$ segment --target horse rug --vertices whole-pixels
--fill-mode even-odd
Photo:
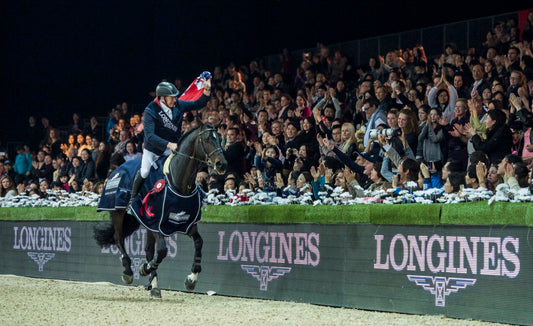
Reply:
[[[168,236],[176,232],[185,233],[201,219],[201,204],[204,196],[202,191],[197,189],[191,194],[186,196],[179,194],[170,185],[167,177],[163,172],[163,166],[167,157],[162,157],[155,164],[132,204],[133,214],[142,225],[151,231]],[[97,211],[112,211],[126,208],[130,198],[132,184],[136,173],[141,167],[141,158],[124,163],[110,174],[99,201]]]

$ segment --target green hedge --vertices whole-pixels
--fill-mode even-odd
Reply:
[[[333,224],[360,223],[410,225],[437,225],[441,224],[458,225],[510,225],[533,226],[533,203],[518,203],[496,202],[489,206],[485,201],[454,204],[403,204],[391,205],[381,204],[334,206],[286,205],[276,206],[272,205],[226,206],[209,206],[202,216],[204,222],[266,223],[273,224],[306,223]],[[108,214],[104,212],[97,213],[95,207],[70,207],[54,208],[50,207],[26,208],[0,208],[0,220],[66,220],[93,221],[108,220]]]

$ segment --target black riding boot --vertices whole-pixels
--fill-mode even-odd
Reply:
[[[132,214],[133,212],[131,208],[131,205],[133,201],[139,192],[140,189],[144,183],[145,179],[141,175],[140,171],[137,171],[137,172],[134,179],[131,194],[131,196],[127,206],[127,210],[128,214]]]

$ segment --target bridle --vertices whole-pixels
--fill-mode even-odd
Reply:
[[[174,154],[193,160],[206,164],[208,166],[213,168],[215,172],[219,172],[215,164],[211,159],[211,156],[216,153],[223,152],[222,148],[219,146],[208,153],[205,148],[204,141],[201,136],[207,133],[212,132],[216,134],[217,130],[213,128],[209,128],[198,133],[195,140],[194,149],[193,153],[190,155],[184,154],[178,151],[174,152]],[[198,142],[200,139],[200,143],[202,151],[205,155],[205,159],[200,159],[196,157],[197,155],[196,151]],[[215,141],[217,138],[215,136]]]

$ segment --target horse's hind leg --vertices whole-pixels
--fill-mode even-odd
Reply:
[[[143,263],[140,268],[140,272],[141,276],[146,276],[152,272],[157,270],[158,266],[166,256],[168,251],[165,238],[158,234],[148,232],[146,251],[147,259],[148,263]],[[152,246],[151,241],[155,241],[155,254]]]
[[[191,270],[191,274],[188,275],[184,282],[185,286],[188,291],[193,291],[197,283],[198,274],[201,272],[201,262],[202,254],[203,240],[198,231],[197,225],[195,225],[189,230],[189,235],[194,242],[195,250],[194,261]]]
[[[119,210],[111,212],[111,218],[113,223],[114,229],[114,234],[115,244],[121,253],[121,259],[124,269],[122,277],[122,281],[126,284],[131,284],[133,281],[133,272],[131,268],[131,260],[127,253],[125,249],[125,243],[124,236],[123,232],[124,210]]]

